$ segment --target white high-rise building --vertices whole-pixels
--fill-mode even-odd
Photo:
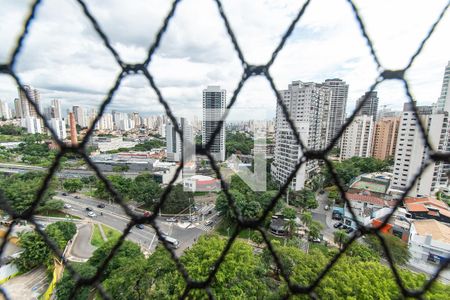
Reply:
[[[58,119],[62,119],[61,102],[59,99],[53,99],[51,102],[52,112],[53,110],[53,116],[51,117]]]
[[[325,145],[328,145],[332,140],[338,133],[345,121],[346,115],[346,109],[348,94],[349,85],[344,81],[340,79],[337,78],[333,79],[327,79],[323,84],[331,90],[331,95],[329,103],[324,103],[324,114],[326,121],[327,126],[326,128]]]
[[[8,105],[8,103],[1,100],[0,101],[0,119],[3,119],[8,120],[12,118],[12,112]]]
[[[203,112],[202,135],[202,144],[205,146],[210,140],[213,133],[219,125],[219,122],[225,113],[226,103],[226,90],[220,88],[220,86],[208,86],[207,89],[203,90]],[[211,146],[210,152],[216,161],[225,161],[225,127],[223,123]]]
[[[42,119],[31,116],[26,116],[26,117],[21,119],[21,126],[27,129],[27,133],[34,134],[38,133],[42,133],[42,125],[41,120]]]
[[[342,160],[349,159],[356,156],[359,157],[370,157],[372,152],[372,145],[374,126],[373,116],[367,115],[362,115],[360,116],[356,116],[350,125],[347,127],[342,136],[340,146],[340,157]]]
[[[449,85],[450,79],[450,61],[449,61],[445,69],[443,80],[440,97],[439,98],[435,106],[435,110],[438,111],[450,111],[450,107],[448,107],[450,104],[450,83]]]
[[[194,139],[192,127],[189,123],[186,118],[179,118],[177,120],[179,128],[183,131],[183,143],[181,140],[175,129],[175,127],[169,119],[166,125],[166,137],[167,159],[169,161],[173,161],[177,162],[181,160],[183,153],[183,144],[187,147],[194,145]]]
[[[114,130],[114,126],[113,117],[111,113],[104,113],[99,120],[96,125],[96,128],[94,129],[101,130]]]
[[[298,131],[303,142],[308,149],[315,150],[321,150],[325,145],[327,133],[327,126],[326,122],[328,115],[324,113],[324,106],[330,103],[331,91],[326,85],[309,82],[305,83],[300,81],[295,81],[289,85],[287,90],[279,91],[283,101],[287,107],[288,112]],[[285,183],[299,161],[302,157],[301,147],[296,141],[294,134],[287,121],[280,105],[277,105],[276,116],[275,145],[274,161],[271,167],[271,173],[274,180],[281,184]],[[312,160],[303,165],[296,174],[291,186],[295,191],[304,188],[306,181],[319,171],[319,165],[317,160]]]
[[[425,145],[417,122],[417,118],[411,108],[410,104],[406,102],[400,123],[395,156],[394,175],[392,183],[392,189],[404,192],[414,178],[416,174],[425,163],[429,157],[430,150]],[[423,124],[427,133],[429,142],[434,149],[440,151],[448,151],[449,143],[449,125],[448,111],[433,112],[432,106],[418,106],[419,117]],[[415,183],[408,196],[427,195],[431,195],[434,189],[439,187],[448,185],[448,176],[447,178],[448,165],[441,162],[436,162],[427,167]]]
[[[66,122],[65,124],[64,120],[57,118],[52,118],[50,121],[50,125],[55,132],[57,136],[60,140],[62,140],[66,139],[67,135],[66,126]]]

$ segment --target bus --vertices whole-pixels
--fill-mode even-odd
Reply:
[[[161,240],[163,239],[168,243],[170,247],[176,249],[178,248],[180,243],[179,242],[178,240],[169,236],[165,235],[163,235],[161,239]]]

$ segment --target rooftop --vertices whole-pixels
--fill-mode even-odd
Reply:
[[[362,202],[369,203],[373,205],[383,206],[387,206],[387,205],[383,199],[370,195],[346,193],[346,198],[351,201],[357,201]]]
[[[418,235],[426,236],[427,235],[431,235],[433,240],[438,240],[445,243],[450,243],[450,227],[445,225],[444,224],[433,219],[426,220],[417,220],[413,222],[415,228]]]

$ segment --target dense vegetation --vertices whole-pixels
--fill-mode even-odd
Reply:
[[[185,289],[185,282],[166,250],[160,247],[147,259],[140,253],[137,245],[126,241],[106,269],[101,280],[104,287],[113,299],[178,299]],[[287,294],[287,286],[269,252],[265,250],[260,254],[255,254],[252,247],[242,240],[236,240],[211,283],[211,291],[217,299],[278,299]],[[389,268],[379,263],[378,254],[362,244],[354,244],[349,250],[320,282],[315,291],[319,299],[402,299],[399,289]],[[290,243],[284,246],[273,242],[284,269],[292,281],[303,286],[311,284],[336,252],[332,250],[311,249],[309,255]],[[205,280],[210,272],[213,265],[225,247],[226,240],[214,235],[201,237],[195,245],[181,256],[181,261],[191,278],[195,280]],[[84,266],[76,266],[82,271],[82,276],[91,277],[94,270],[108,254],[113,244],[108,242],[96,251],[91,259]],[[407,287],[415,289],[422,287],[425,277],[401,269],[400,273]],[[450,287],[436,282],[425,296],[426,299],[444,299],[450,294]],[[67,299],[75,282],[66,274],[57,286],[57,299]],[[204,290],[192,290],[189,295],[192,299],[207,299]],[[77,299],[87,299],[87,289],[78,294]],[[299,299],[310,299],[306,296],[294,296]]]
[[[53,264],[53,253],[52,251],[43,239],[41,235],[34,231],[19,234],[19,245],[23,250],[22,254],[15,261],[15,263],[21,272],[25,272],[43,264],[50,268]],[[73,237],[76,232],[76,227],[74,223],[66,222],[57,222],[47,226],[45,231],[53,242],[58,246],[62,252],[68,241]]]
[[[238,153],[242,154],[247,155],[251,154],[251,150],[253,149],[254,143],[253,138],[247,134],[242,132],[227,132],[226,135],[226,157],[230,157],[232,154],[236,154]]]
[[[141,151],[149,151],[155,148],[160,148],[165,146],[165,141],[158,139],[152,139],[136,145],[132,150]]]
[[[39,172],[29,172],[24,174],[0,175],[0,195],[6,199],[9,206],[17,212],[21,213],[28,209],[36,197],[37,193],[41,186],[45,176],[45,173]],[[51,199],[55,192],[55,183],[53,180],[46,191],[42,200],[37,208],[37,212],[57,210],[62,208],[63,204],[61,201]]]
[[[133,200],[144,205],[147,209],[152,210],[159,199],[163,191],[158,183],[154,180],[153,176],[147,173],[143,173],[133,179],[124,177],[119,175],[112,175],[107,177],[116,191],[126,200]],[[179,213],[189,206],[194,204],[193,193],[184,191],[182,185],[175,185],[169,194],[162,209],[162,213],[173,214]],[[113,200],[112,196],[101,181],[97,180],[95,184],[95,188],[93,193],[95,197],[108,200]]]
[[[358,157],[353,157],[350,159],[344,160],[340,162],[333,162],[333,166],[339,178],[344,185],[348,185],[354,178],[362,174],[374,172],[387,171],[390,165],[390,161],[385,161],[370,157],[366,158]],[[324,177],[324,183],[326,187],[335,183],[328,169],[324,168],[322,174]]]

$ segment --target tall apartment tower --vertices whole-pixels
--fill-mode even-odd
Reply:
[[[56,119],[62,119],[61,102],[59,99],[53,99],[51,102],[51,104],[53,115],[52,117]]]
[[[368,115],[372,116],[374,121],[375,121],[377,116],[379,99],[376,91],[371,91],[373,92],[367,92],[357,100],[356,106],[357,106],[367,97],[368,97],[367,101],[364,103],[361,109],[358,114],[361,115]]]
[[[362,115],[360,116],[356,116],[350,125],[345,130],[341,139],[340,150],[340,158],[343,160],[351,158],[356,156],[359,157],[367,157],[371,156],[372,150],[372,137],[373,133],[374,125],[373,117],[369,115]]]
[[[450,111],[450,107],[444,107],[450,105],[450,83],[449,85],[450,79],[450,61],[449,61],[445,69],[443,80],[440,97],[439,98],[436,105],[436,111]]]
[[[392,189],[404,192],[409,185],[413,180],[416,174],[425,163],[429,157],[430,149],[425,146],[417,121],[417,117],[412,110],[410,103],[405,103],[403,112],[399,129],[395,156],[394,175],[392,183]],[[427,133],[429,142],[434,149],[440,151],[447,151],[448,147],[449,131],[449,123],[448,112],[443,111],[436,113],[431,106],[418,106],[420,120],[424,126]],[[442,162],[435,162],[425,169],[412,188],[409,193],[410,196],[427,195],[431,195],[434,189],[439,187],[448,185],[447,171],[449,165]]]
[[[34,106],[29,103],[26,96],[26,92],[29,96],[31,101],[35,103],[38,107],[39,109],[40,105],[40,92],[36,89],[31,88],[28,84],[23,86],[25,92],[20,89],[18,86],[18,90],[20,102],[20,118],[24,118],[28,116],[33,117],[38,117],[38,115]]]
[[[67,135],[66,128],[66,124],[62,119],[58,118],[51,118],[50,123],[50,125],[55,132],[57,136],[61,141],[65,139],[66,139]]]
[[[209,142],[213,133],[219,124],[219,122],[225,112],[226,104],[226,90],[220,88],[220,86],[208,86],[207,89],[203,90],[203,113],[202,136],[202,144],[205,145]],[[225,161],[225,129],[224,123],[219,132],[216,136],[210,150],[211,155],[218,161]]]
[[[69,112],[69,117],[70,133],[71,145],[74,146],[78,145],[78,139],[77,134],[75,117],[73,112]]]
[[[325,145],[327,145],[332,141],[333,137],[337,135],[340,129],[345,122],[346,114],[346,109],[348,94],[349,85],[344,81],[340,79],[336,78],[334,79],[327,79],[323,84],[328,87],[331,91],[331,95],[329,103],[324,105],[324,114],[327,120],[327,126],[326,130]]]
[[[83,107],[79,106],[73,106],[72,109],[76,123],[82,127],[83,128],[88,126],[87,120],[86,119],[86,115],[84,110]]]
[[[324,114],[324,107],[326,103],[330,103],[331,94],[331,90],[322,84],[308,82],[294,81],[289,85],[287,90],[282,90],[279,92],[286,106],[291,119],[294,123],[299,134],[303,142],[308,149],[319,150],[325,146],[326,128],[326,123],[327,115]],[[281,184],[285,183],[299,161],[302,157],[303,153],[299,144],[297,143],[292,130],[289,125],[280,105],[277,105],[276,114],[276,120],[274,160],[271,167],[271,173],[275,181]],[[319,166],[317,161],[307,161],[297,172],[292,184],[291,189],[298,190],[304,188],[306,181],[319,171]]]
[[[194,139],[192,127],[186,118],[178,118],[177,121],[179,127],[183,132],[183,144],[180,138],[175,129],[175,127],[169,119],[166,125],[166,138],[167,156],[167,160],[177,162],[182,159],[183,151],[184,149],[188,149],[187,147],[193,149],[194,143]],[[187,158],[183,158],[186,160]]]
[[[373,137],[373,144],[372,157],[382,160],[388,159],[390,157],[394,157],[395,153],[396,146],[400,121],[401,117],[387,117],[381,119],[375,123],[375,127]]]

